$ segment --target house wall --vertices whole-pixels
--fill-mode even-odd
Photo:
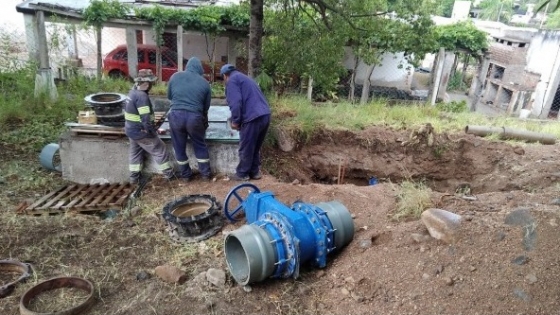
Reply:
[[[398,53],[396,54],[388,53],[382,56],[381,64],[375,68],[371,76],[371,85],[376,86],[395,87],[401,89],[410,89],[412,81],[412,75],[414,71],[413,66],[408,63],[404,57],[404,53]],[[346,47],[343,63],[346,69],[351,70],[353,69],[355,62],[355,57],[350,47]],[[356,84],[363,84],[367,75],[367,70],[368,66],[364,63],[360,61],[358,65],[356,76]],[[402,67],[398,68],[400,64]]]
[[[218,37],[215,42],[208,36],[208,44],[204,34],[198,33],[185,33],[183,37],[183,57],[188,59],[192,57],[197,57],[201,60],[206,60],[210,61],[210,56],[215,45],[214,57],[214,61],[227,61],[228,51],[228,38],[224,37]],[[144,34],[144,42],[147,44],[155,44],[153,32],[147,30]]]
[[[526,71],[533,74],[533,76],[541,76],[537,84],[531,101],[532,105],[531,109],[533,115],[542,118],[546,118],[551,105],[560,80],[560,76],[559,72],[560,66],[560,31],[539,31],[534,37],[528,50]]]

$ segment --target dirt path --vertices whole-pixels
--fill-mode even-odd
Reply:
[[[0,314],[18,314],[18,297],[37,281],[63,274],[89,277],[98,287],[98,300],[91,314],[325,314],[556,314],[559,309],[559,241],[560,208],[555,200],[560,195],[560,187],[556,186],[558,146],[531,146],[517,147],[463,135],[436,135],[427,130],[415,132],[395,132],[374,128],[358,134],[343,132],[325,132],[292,152],[268,151],[267,169],[279,178],[269,175],[254,183],[264,190],[273,191],[279,200],[288,204],[298,200],[311,203],[340,200],[353,215],[356,231],[354,239],[340,254],[328,258],[328,267],[321,270],[304,267],[298,280],[269,280],[251,286],[251,292],[246,292],[229,278],[224,288],[210,285],[198,275],[210,268],[226,269],[222,248],[223,233],[195,246],[176,245],[170,242],[164,223],[158,216],[165,204],[178,196],[202,193],[211,194],[221,200],[236,183],[220,180],[210,183],[166,184],[156,180],[149,185],[142,198],[142,211],[131,218],[119,217],[111,221],[90,216],[14,217],[7,208],[0,221],[3,232],[0,242],[0,258],[16,258],[33,263],[38,277],[18,287],[13,295],[0,301]],[[434,206],[460,214],[464,219],[457,243],[448,244],[429,238],[418,238],[427,231],[420,221],[396,222],[391,219],[396,207],[397,183],[404,179],[423,179],[435,189],[431,194]],[[170,262],[188,273],[189,279],[184,285],[167,285],[152,274],[154,267]],[[339,161],[346,161],[346,181],[358,184],[329,185],[338,174]],[[476,200],[465,200],[454,192],[460,184],[468,184]],[[511,216],[525,212],[526,224],[510,226]],[[365,186],[370,175],[378,177],[382,183],[372,186]],[[141,270],[152,275],[148,280],[136,280]],[[241,222],[223,227],[224,233],[241,226]]]

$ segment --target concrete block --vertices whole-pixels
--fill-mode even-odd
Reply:
[[[462,220],[461,216],[445,210],[433,208],[430,208],[423,212],[420,218],[427,228],[431,236],[439,240],[441,240],[447,243],[454,243],[456,240],[459,228]]]
[[[70,181],[83,184],[104,183],[118,183],[128,181],[128,155],[129,143],[126,137],[113,140],[96,137],[74,136],[69,133],[64,133],[59,140],[62,172],[63,178]],[[238,152],[238,143],[230,142],[208,141],[210,160],[210,165],[213,173],[233,173],[239,161]],[[144,172],[159,173],[157,165],[150,156],[145,159]],[[191,143],[188,143],[186,152],[189,157],[189,163],[194,170],[198,169],[197,163]],[[163,139],[172,157],[171,162],[176,170],[177,165],[170,139]]]

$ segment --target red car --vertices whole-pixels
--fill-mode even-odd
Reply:
[[[104,57],[103,66],[104,74],[113,77],[131,77],[128,70],[128,57],[126,45],[119,45]],[[156,45],[138,45],[138,69],[150,69],[156,74]],[[171,75],[178,71],[177,66],[177,53],[166,47],[161,47],[162,57],[162,81],[169,81]],[[211,82],[212,74],[212,69],[208,61],[202,61],[204,72],[204,77]],[[213,81],[221,80],[220,69],[224,62],[216,62],[214,68]],[[185,66],[188,60],[184,58],[183,65]]]

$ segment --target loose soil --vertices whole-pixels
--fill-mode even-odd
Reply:
[[[226,224],[221,233],[204,242],[188,245],[177,245],[169,239],[161,213],[164,205],[175,198],[191,194],[211,194],[222,200],[230,190],[238,184],[218,177],[215,182],[166,183],[158,178],[149,183],[139,202],[140,212],[109,219],[97,216],[73,215],[42,217],[15,216],[12,211],[25,195],[18,198],[2,196],[6,207],[1,218],[0,258],[13,258],[32,263],[36,272],[35,278],[18,286],[12,295],[0,301],[0,314],[18,314],[18,302],[24,291],[40,281],[59,275],[85,276],[96,284],[97,303],[89,314],[244,314],[557,314],[559,310],[560,209],[554,200],[559,196],[560,188],[557,184],[559,146],[516,145],[464,135],[435,134],[428,125],[413,131],[397,131],[376,127],[356,133],[345,131],[325,131],[303,143],[297,142],[294,151],[284,152],[277,148],[265,150],[265,177],[254,183],[262,190],[271,190],[280,201],[289,204],[297,200],[311,203],[340,200],[354,216],[355,238],[346,248],[328,257],[328,266],[321,270],[304,266],[298,279],[272,279],[251,285],[250,290],[236,285],[229,275],[223,288],[208,283],[202,273],[212,267],[227,271],[222,245],[225,233],[245,223]],[[397,204],[398,183],[404,180],[422,180],[433,189],[431,193],[433,206],[460,214],[464,218],[457,241],[451,245],[431,238],[418,238],[416,234],[427,234],[426,228],[420,220],[415,219],[399,222],[392,220]],[[154,267],[165,264],[175,265],[187,273],[189,280],[182,285],[164,283],[154,275]],[[506,224],[506,217],[517,209],[527,209],[533,221],[529,227]],[[366,185],[372,175],[381,181],[376,185]],[[531,246],[527,246],[527,234],[531,235]],[[149,276],[139,276],[144,270]]]

